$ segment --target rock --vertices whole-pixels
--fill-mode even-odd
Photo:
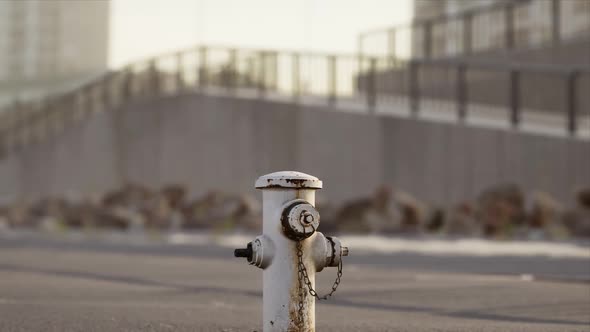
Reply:
[[[464,202],[457,205],[452,208],[449,213],[444,228],[444,233],[451,235],[466,236],[471,236],[480,235],[480,228],[475,218],[475,210],[471,202]]]
[[[402,192],[398,192],[395,197],[400,214],[399,231],[406,234],[411,233],[416,233],[420,232],[425,223],[425,218],[427,209],[426,205],[408,193]]]
[[[18,201],[7,207],[7,217],[9,225],[14,228],[32,228],[37,226],[36,221],[31,212],[31,207],[29,203],[25,201]]]
[[[396,219],[396,208],[394,205],[392,191],[390,187],[382,186],[376,190],[374,194],[371,196],[350,201],[344,204],[337,211],[334,218],[336,227],[339,231],[347,233],[389,233],[398,231],[398,226],[395,221]]]
[[[579,208],[587,210],[590,210],[590,188],[580,190],[577,194],[576,197],[577,204]]]
[[[532,207],[527,219],[527,224],[528,228],[525,232],[527,238],[536,240],[558,238],[567,236],[567,231],[565,227],[562,223],[562,205],[548,193],[542,192],[535,192],[532,196]]]
[[[441,231],[444,227],[446,222],[446,218],[447,218],[445,210],[441,208],[435,208],[431,213],[427,219],[426,226],[426,231],[433,233],[436,233]]]
[[[568,230],[570,235],[576,237],[583,237],[590,238],[590,187],[579,191],[576,196],[576,207],[565,213],[563,217],[563,222]]]
[[[261,224],[261,207],[257,200],[247,195],[243,195],[227,194],[216,191],[211,191],[201,198],[194,201],[186,205],[183,210],[185,221],[185,227],[190,229],[195,228],[213,228],[219,230],[231,229],[235,227],[254,230],[258,230]]]
[[[9,230],[10,226],[9,221],[7,217],[3,215],[0,215],[0,232],[4,232],[8,230]]]
[[[518,186],[511,184],[501,185],[489,188],[480,194],[477,201],[476,217],[482,225],[484,235],[490,237],[502,237],[511,236],[515,226],[523,225],[525,220],[524,195]]]

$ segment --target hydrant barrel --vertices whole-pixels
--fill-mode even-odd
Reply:
[[[287,204],[299,200],[309,205],[307,209],[302,211],[302,228],[311,223],[314,218],[318,218],[315,211],[306,211],[312,209],[315,204],[315,190],[322,188],[322,183],[318,178],[299,172],[286,171],[273,173],[260,177],[256,182],[255,186],[263,191],[263,236],[271,241],[274,249],[271,263],[263,269],[263,328],[264,332],[273,331],[299,331],[303,332],[315,330],[315,299],[308,294],[307,288],[301,289],[297,266],[298,258],[296,246],[298,242],[286,236],[281,222]],[[313,234],[299,241],[303,249],[303,260],[307,268],[311,285],[315,287],[315,275],[316,269],[311,254],[312,245],[317,234]],[[301,291],[305,295],[301,302]],[[298,306],[302,302],[303,307]]]

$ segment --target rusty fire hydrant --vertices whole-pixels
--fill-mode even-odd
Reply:
[[[315,190],[322,188],[322,182],[317,178],[300,172],[284,171],[261,176],[256,182],[255,187],[263,190],[263,235],[258,236],[243,249],[235,249],[235,257],[246,257],[249,263],[263,269],[263,331],[293,331],[304,332],[315,331],[315,299],[328,299],[337,288],[342,274],[342,256],[348,256],[348,248],[343,246],[337,237],[328,237],[317,231],[321,218],[315,207]],[[330,293],[321,297],[315,290],[315,273],[329,266],[338,268],[337,276]]]

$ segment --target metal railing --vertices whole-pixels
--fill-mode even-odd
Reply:
[[[364,32],[358,36],[358,51],[360,55],[387,56],[397,58],[416,59],[467,56],[477,53],[509,50],[518,48],[560,43],[564,40],[582,34],[587,35],[590,31],[590,3],[586,0],[522,0],[520,1],[501,1],[488,6],[478,7],[460,12],[416,20],[412,23]],[[571,15],[579,15],[581,19],[576,21],[565,19],[564,11]]]
[[[232,97],[277,100],[295,103],[328,105],[337,108],[371,114],[402,113],[411,116],[432,116],[467,122],[477,118],[490,119],[519,128],[528,123],[541,123],[576,136],[582,126],[589,127],[590,96],[582,91],[590,91],[590,74],[588,69],[573,68],[567,69],[553,67],[497,65],[429,60],[405,62],[390,58],[383,58],[283,51],[239,49],[224,47],[199,47],[162,55],[133,63],[117,71],[111,72],[73,91],[32,102],[14,104],[0,113],[0,156],[57,134],[82,119],[106,110],[116,110],[127,103],[188,93],[220,94]]]

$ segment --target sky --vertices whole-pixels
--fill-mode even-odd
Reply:
[[[306,50],[351,53],[356,50],[358,34],[364,31],[408,22],[412,17],[411,0],[111,0],[110,45],[109,64],[111,68],[117,68],[132,61],[170,51],[193,47],[199,44]]]

